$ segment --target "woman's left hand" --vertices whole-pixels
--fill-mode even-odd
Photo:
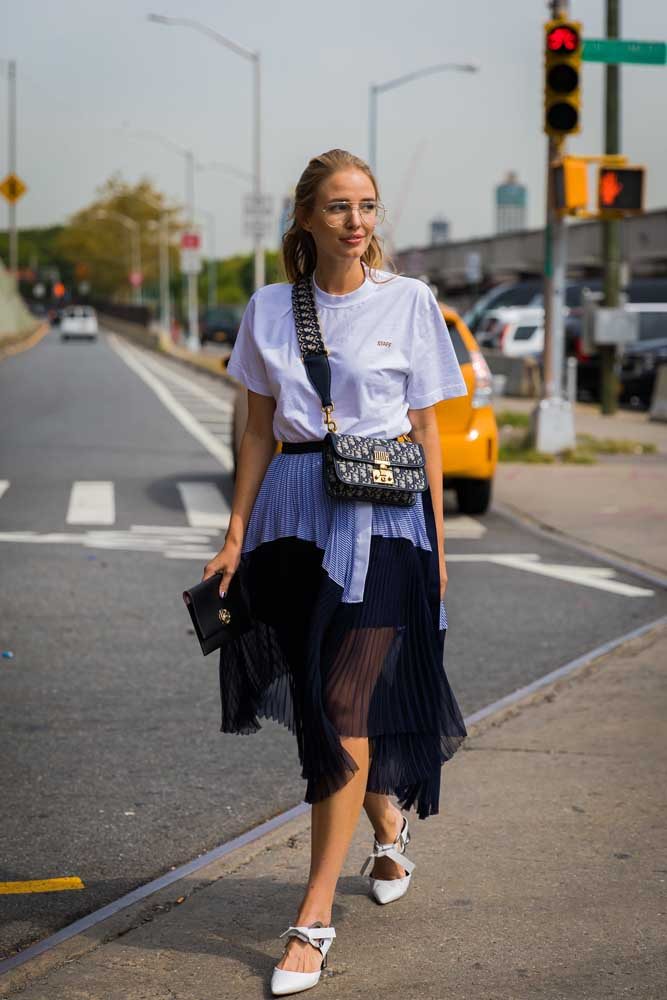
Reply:
[[[439,562],[440,578],[440,600],[444,600],[445,593],[448,579],[446,565],[444,554],[441,554]]]

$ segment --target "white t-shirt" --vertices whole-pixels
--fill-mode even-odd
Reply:
[[[371,280],[367,267],[365,283],[351,293],[336,296],[320,290],[313,278],[316,305],[331,368],[331,395],[338,432],[392,438],[411,431],[408,409],[424,408],[444,399],[466,395],[467,389],[446,325],[430,288],[420,280],[375,270]],[[301,357],[291,307],[291,283],[276,283],[259,288],[248,303],[226,370],[250,390],[276,399],[273,429],[276,440],[294,442],[321,439],[326,433],[320,399],[308,379]]]

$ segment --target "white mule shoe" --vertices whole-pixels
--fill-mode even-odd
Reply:
[[[398,899],[407,892],[415,864],[404,856],[405,849],[410,840],[407,817],[403,817],[403,825],[401,831],[395,841],[390,844],[379,844],[375,838],[373,852],[368,856],[359,873],[364,875],[369,866],[374,864],[376,858],[388,857],[405,869],[407,873],[405,877],[393,879],[379,879],[370,877],[370,894],[379,904],[385,904]]]
[[[297,937],[319,949],[323,958],[320,970],[310,973],[296,972],[280,969],[274,966],[271,983],[271,989],[274,996],[281,996],[306,990],[316,985],[320,978],[322,969],[327,968],[327,953],[336,934],[334,927],[324,927],[319,921],[310,926],[291,926],[278,937]]]

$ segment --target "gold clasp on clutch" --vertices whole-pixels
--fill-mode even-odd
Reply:
[[[218,612],[219,619],[224,625],[228,625],[231,621],[231,615],[230,611],[226,608],[221,608]]]
[[[372,471],[374,483],[386,485],[394,485],[394,480],[393,473],[389,465],[389,453],[384,449],[374,448],[374,467]]]

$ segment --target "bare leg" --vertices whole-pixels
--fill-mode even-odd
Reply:
[[[385,844],[393,842],[401,831],[403,820],[401,811],[392,803],[386,794],[367,792],[364,799],[363,806],[373,827],[374,833],[378,843]],[[403,878],[406,874],[406,870],[391,859],[386,857],[377,859],[370,874],[373,878],[386,879]]]
[[[342,789],[312,806],[311,837],[311,862],[308,882],[295,923],[299,925],[307,925],[320,920],[326,926],[330,925],[335,889],[363,804],[368,775],[369,757],[367,738],[342,737],[340,741],[358,765],[358,770]],[[311,945],[296,938],[290,938],[282,958],[277,964],[278,968],[298,972],[313,972],[321,968],[322,954]]]

